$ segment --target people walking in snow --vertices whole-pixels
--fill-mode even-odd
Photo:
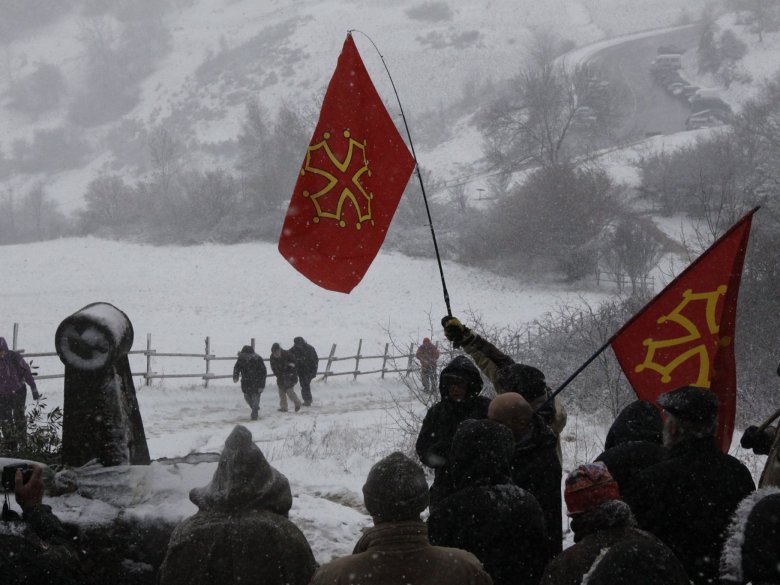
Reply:
[[[661,395],[656,402],[667,412],[664,424],[664,446],[670,451],[666,459],[641,471],[635,483],[636,489],[623,495],[631,507],[640,527],[660,538],[680,559],[691,581],[697,585],[710,585],[718,581],[718,563],[728,524],[737,505],[756,488],[749,470],[735,458],[721,452],[716,445],[715,439],[718,411],[718,398],[712,391],[694,386],[685,386]]]
[[[759,487],[780,487],[780,424],[773,425],[767,425],[762,428],[758,426],[749,426],[743,434],[740,443],[743,448],[753,450],[754,454],[761,455],[767,455],[767,460],[759,480]]]
[[[420,372],[423,389],[426,393],[430,392],[436,386],[436,368],[440,353],[436,345],[431,342],[430,338],[425,337],[420,345],[417,349],[415,355],[420,364]]]
[[[578,585],[599,566],[603,583],[617,584],[630,583],[644,583],[656,585],[688,585],[689,581],[682,565],[669,548],[654,536],[637,528],[636,522],[628,505],[620,499],[619,486],[602,462],[580,465],[570,473],[565,482],[564,496],[570,517],[575,544],[562,552],[546,566],[541,585]],[[607,560],[604,553],[614,549],[615,553]],[[603,568],[598,564],[607,561]],[[636,557],[643,560],[635,563]]]
[[[198,508],[198,512],[178,525],[171,536],[167,552],[159,572],[159,585],[204,585],[250,583],[269,585],[308,585],[317,565],[308,542],[302,532],[288,518],[293,499],[287,478],[270,465],[252,439],[250,431],[242,426],[236,426],[228,437],[212,480],[207,486],[190,490],[190,499]]]
[[[536,499],[528,492],[516,486],[511,479],[511,458],[515,442],[511,431],[504,425],[488,420],[466,420],[460,424],[453,438],[450,454],[453,492],[431,509],[428,521],[430,541],[435,545],[459,548],[472,552],[481,562],[496,585],[535,585],[539,583],[543,569],[550,557],[543,513]]]
[[[271,350],[270,363],[271,369],[276,377],[280,403],[279,412],[288,412],[288,398],[294,403],[295,413],[300,410],[302,403],[294,391],[294,387],[298,380],[294,356],[290,351],[282,349],[279,343],[273,343]]]
[[[470,356],[493,385],[497,393],[514,392],[520,393],[558,437],[557,448],[559,460],[563,461],[559,437],[566,423],[566,410],[558,397],[548,402],[551,392],[546,383],[544,374],[538,369],[532,366],[517,363],[491,343],[465,326],[458,318],[447,316],[442,319],[445,336],[455,347],[459,347]]]
[[[563,539],[561,488],[562,468],[556,452],[556,438],[553,432],[520,394],[510,392],[496,396],[491,402],[488,411],[488,419],[504,424],[512,431],[515,441],[514,453],[511,460],[512,471],[511,478],[516,485],[529,492],[535,497],[543,511],[552,556],[561,552]]]
[[[259,409],[261,393],[265,387],[267,372],[263,358],[254,351],[253,347],[249,345],[245,345],[238,354],[238,358],[233,369],[233,379],[234,383],[241,381],[241,387],[245,400],[250,407],[251,411],[251,420],[257,420]]]
[[[423,470],[414,462],[400,452],[395,452],[376,463],[369,472],[363,490],[365,506],[375,525],[366,531],[354,548],[353,554],[330,562],[320,567],[311,581],[311,585],[354,585],[359,584],[388,585],[489,585],[492,581],[475,556],[463,550],[434,546],[428,540],[426,524],[419,517],[428,504],[428,488]]]
[[[13,453],[25,446],[27,438],[27,421],[25,413],[26,393],[26,385],[29,385],[34,400],[38,400],[40,396],[30,367],[19,352],[10,350],[5,339],[0,336],[0,429],[6,452]]]
[[[440,401],[433,405],[425,415],[416,443],[416,451],[423,464],[434,469],[434,480],[430,490],[430,502],[432,507],[451,491],[449,475],[450,470],[449,461],[451,443],[459,424],[466,419],[486,419],[490,399],[480,395],[483,383],[477,368],[471,360],[465,356],[457,356],[442,370],[439,380]]]
[[[301,396],[303,400],[303,406],[311,406],[312,402],[312,397],[310,383],[316,376],[318,371],[319,361],[318,355],[314,347],[307,343],[302,336],[294,337],[294,342],[293,346],[289,351],[294,355],[297,372],[301,387]]]

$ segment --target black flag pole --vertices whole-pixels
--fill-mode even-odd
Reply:
[[[418,178],[425,207],[429,226],[432,238],[442,285],[443,293],[448,316],[452,315],[449,296],[444,275],[442,263],[430,210],[422,177],[420,172],[420,168],[410,131],[400,99],[399,95],[387,65],[383,56],[374,42],[366,33],[356,29],[350,29],[346,32],[350,34],[354,32],[360,33],[372,44],[380,58],[388,76],[398,104],[411,151],[415,162],[415,171]]]

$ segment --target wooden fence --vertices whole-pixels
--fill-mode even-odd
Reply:
[[[129,355],[145,355],[145,369],[141,371],[133,371],[132,376],[142,377],[146,386],[150,386],[155,379],[178,378],[195,378],[202,379],[205,387],[212,380],[232,378],[232,366],[229,373],[215,373],[212,369],[212,362],[226,361],[235,362],[237,355],[219,356],[212,353],[210,336],[204,339],[204,353],[164,352],[153,348],[151,333],[146,336],[146,349],[129,351]],[[349,356],[336,356],[337,344],[333,343],[327,357],[319,357],[319,363],[324,365],[324,369],[318,369],[317,376],[326,382],[329,377],[352,375],[354,380],[363,375],[380,374],[382,379],[387,374],[399,374],[408,375],[419,368],[415,361],[415,343],[410,343],[408,353],[394,354],[390,352],[390,343],[385,343],[384,352],[378,355],[362,355],[363,340],[359,339],[356,354]],[[185,358],[202,360],[204,364],[204,372],[165,374],[155,372],[156,360],[163,358]],[[48,357],[57,357],[57,352],[44,352],[30,351],[18,347],[19,324],[14,323],[11,349],[21,352],[25,358]],[[62,372],[54,374],[35,374],[38,380],[64,378],[64,367],[58,361],[58,367]],[[333,367],[340,362],[349,364],[348,369]],[[442,354],[455,354],[449,349],[443,349]],[[275,377],[268,367],[268,377]],[[255,339],[251,338],[251,346],[255,348]],[[369,368],[361,371],[361,366]],[[404,365],[398,368],[399,363]]]

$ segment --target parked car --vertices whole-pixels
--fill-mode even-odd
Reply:
[[[686,129],[691,130],[719,126],[727,123],[731,121],[731,117],[730,114],[722,110],[716,109],[708,109],[692,114],[686,121]]]
[[[691,97],[700,89],[699,86],[693,85],[685,85],[682,89],[682,96],[687,99]]]
[[[651,71],[679,70],[682,66],[680,54],[660,54],[653,59],[650,66]]]
[[[676,81],[671,83],[666,86],[666,90],[673,95],[677,96],[682,94],[682,89],[685,85],[685,83],[680,81]]]
[[[707,110],[717,110],[724,111],[728,113],[732,112],[731,106],[719,98],[705,98],[695,95],[688,99],[692,112],[697,112]]]

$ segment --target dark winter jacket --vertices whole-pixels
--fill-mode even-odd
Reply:
[[[749,471],[741,462],[719,450],[711,437],[699,439],[687,439],[673,446],[667,459],[639,473],[635,490],[624,494],[642,528],[654,534],[670,547],[683,564],[691,580],[697,585],[717,583],[718,561],[730,519],[739,502],[756,489]]]
[[[658,564],[654,569],[653,574],[662,576],[669,580],[647,581],[648,585],[654,583],[666,585],[687,584],[688,580],[680,563],[669,549],[654,536],[636,528],[635,521],[628,506],[620,500],[611,500],[575,516],[572,521],[575,544],[564,551],[549,563],[545,570],[541,585],[579,585],[597,562],[602,559],[602,555],[614,547],[620,546],[623,552],[618,556],[622,558],[627,548],[647,551]],[[634,578],[630,579],[615,578],[611,581],[603,581],[614,585],[646,583]],[[621,558],[613,558],[612,564],[621,564]]]
[[[633,491],[637,475],[644,469],[662,461],[667,456],[667,451],[662,445],[662,435],[663,423],[657,408],[648,402],[638,400],[625,407],[614,421],[607,435],[604,452],[594,460],[604,462],[621,489],[621,493]]]
[[[272,353],[270,357],[270,366],[272,371],[276,377],[277,381],[277,385],[281,388],[292,388],[298,381],[297,371],[294,356],[290,351],[282,349],[279,358]]]
[[[316,377],[318,371],[319,359],[316,350],[301,337],[294,338],[294,344],[290,351],[294,357],[298,376],[303,380],[310,380]]]
[[[23,519],[6,521],[0,521],[0,581],[5,585],[80,585],[85,582],[73,540],[66,532],[59,520],[52,512],[49,506],[40,504],[24,510]]]
[[[261,583],[265,585],[307,585],[315,571],[316,563],[306,538],[288,518],[292,497],[288,480],[268,463],[260,450],[252,441],[251,433],[244,427],[236,426],[228,438],[211,483],[204,487],[191,490],[189,499],[200,508],[197,513],[180,524],[172,534],[166,556],[159,573],[159,585],[203,585]]]
[[[244,393],[254,393],[261,392],[265,387],[267,372],[264,360],[260,355],[256,354],[251,346],[244,346],[239,354],[233,369],[233,379],[235,383],[240,377],[241,381],[241,388]]]
[[[433,546],[428,542],[426,525],[421,521],[405,521],[378,524],[366,532],[357,544],[352,555],[338,559],[320,567],[310,585],[490,585],[492,581],[475,556],[468,552],[458,549]]]
[[[512,479],[517,486],[531,493],[537,500],[543,512],[550,546],[551,557],[562,551],[562,507],[561,488],[562,468],[556,452],[557,437],[538,415],[533,415],[531,435],[526,440],[516,441],[514,453],[511,461],[512,469]]]
[[[464,401],[456,402],[450,399],[445,386],[440,383],[441,400],[431,407],[424,418],[416,443],[416,451],[423,464],[434,469],[434,481],[431,487],[430,499],[432,507],[452,491],[449,476],[450,471],[448,463],[451,443],[460,422],[469,419],[486,419],[490,399],[479,395],[483,383],[478,370],[470,360],[464,356],[457,356],[442,371],[442,377],[451,372],[459,372],[471,381]]]
[[[725,585],[780,585],[780,488],[768,487],[753,493],[743,500],[737,508],[728,531],[728,536],[722,552],[720,570],[721,582]]]
[[[613,585],[620,584],[643,585],[689,585],[690,582],[681,564],[672,551],[657,539],[629,539],[617,543],[605,551],[594,563],[588,572],[587,585]]]
[[[0,351],[5,353],[0,359],[0,397],[9,396],[18,393],[25,394],[25,381],[33,390],[33,394],[37,393],[35,381],[29,366],[20,353],[10,350],[5,339],[0,336]]]
[[[467,420],[461,424],[452,442],[452,478],[455,491],[432,509],[428,520],[430,540],[433,544],[464,549],[474,554],[482,563],[496,585],[536,585],[549,558],[547,538],[542,510],[534,497],[511,482],[511,458],[514,447],[514,438],[508,427],[489,420]]]

